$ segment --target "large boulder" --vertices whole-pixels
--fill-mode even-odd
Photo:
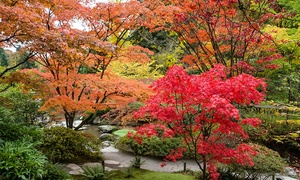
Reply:
[[[101,134],[99,138],[103,141],[114,141],[114,135],[109,133],[104,133],[102,134]]]
[[[100,127],[99,125],[99,130],[104,133],[111,133],[116,130],[118,129],[114,126],[108,125],[101,125]]]

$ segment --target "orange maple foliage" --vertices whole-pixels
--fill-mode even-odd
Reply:
[[[59,117],[63,117],[66,121],[68,127],[73,128],[73,122],[77,116],[84,116],[84,121],[77,129],[84,124],[89,122],[97,110],[102,110],[107,108],[126,104],[137,99],[142,100],[147,97],[147,91],[142,82],[119,78],[107,69],[112,61],[118,60],[121,61],[147,62],[150,60],[147,55],[152,53],[148,50],[140,47],[132,47],[126,43],[126,38],[130,30],[134,29],[138,25],[140,14],[143,10],[139,2],[132,1],[124,3],[97,3],[93,7],[86,5],[91,1],[87,0],[67,0],[63,1],[36,0],[32,1],[0,1],[1,34],[0,39],[0,47],[11,46],[21,43],[23,49],[31,54],[30,58],[40,65],[38,69],[23,72],[27,74],[34,73],[42,80],[43,86],[47,88],[48,92],[44,97],[46,101],[41,110],[50,112]],[[78,29],[74,27],[72,23],[77,20],[83,22],[85,29]]]

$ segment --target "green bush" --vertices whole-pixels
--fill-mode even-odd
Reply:
[[[45,173],[42,179],[45,180],[63,180],[70,179],[70,175],[63,169],[61,165],[56,163],[57,164],[53,164],[48,162],[48,163],[45,164]]]
[[[17,87],[13,87],[2,93],[0,104],[0,120],[14,122],[21,122],[30,125],[34,124],[36,122],[36,118],[43,114],[42,113],[38,111],[41,106],[43,103],[42,101],[37,99],[33,96],[36,94],[32,92],[24,93],[19,85],[15,86]]]
[[[54,162],[75,162],[79,159],[83,159],[88,160],[101,158],[99,148],[97,143],[93,140],[91,140],[81,133],[82,132],[75,131],[69,128],[59,127],[52,127],[52,128],[44,130],[43,138],[43,142],[40,147],[42,151],[48,158]]]
[[[0,147],[0,173],[4,179],[31,179],[42,178],[45,173],[44,165],[47,161],[45,156],[40,153],[37,149],[35,149],[34,144],[29,142],[25,139],[19,141],[9,142],[4,142]]]
[[[12,123],[0,121],[0,139],[2,139],[2,141],[15,141],[20,139],[21,138],[25,137],[29,137],[31,138],[31,142],[36,142],[41,140],[42,138],[42,132],[40,128],[39,127],[31,126],[30,127],[26,126],[23,124]]]
[[[149,138],[148,137],[144,137],[142,141],[142,144],[140,144],[133,138],[129,138],[128,136],[124,136],[119,139],[119,140],[116,145],[118,148],[127,151],[131,151],[138,155],[150,155],[154,156],[163,157],[167,156],[172,150],[176,149],[181,146],[183,146],[182,141],[180,138],[166,138],[162,139],[156,136],[153,136]]]
[[[277,152],[270,149],[264,146],[261,146],[256,144],[252,144],[257,153],[257,155],[252,157],[253,163],[254,161],[254,166],[243,166],[239,164],[233,163],[229,165],[224,165],[220,166],[220,170],[222,177],[226,177],[232,179],[255,179],[261,174],[269,175],[270,176],[275,174],[276,173],[283,172],[285,167],[287,166],[286,162],[280,156]]]

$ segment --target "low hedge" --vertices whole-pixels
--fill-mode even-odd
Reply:
[[[126,136],[122,136],[118,141],[116,145],[116,147],[122,150],[129,151],[134,153],[137,155],[148,155],[160,157],[164,157],[168,155],[171,151],[178,148],[179,147],[183,146],[182,140],[179,138],[166,138],[162,139],[156,136],[146,137],[144,137],[141,144],[138,143],[134,138]]]

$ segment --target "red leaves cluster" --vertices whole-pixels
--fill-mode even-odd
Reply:
[[[184,138],[185,144],[195,146],[189,150],[194,148],[201,158],[195,160],[198,162],[208,163],[211,171],[211,176],[214,175],[214,166],[215,162],[228,163],[235,161],[241,164],[246,164],[253,165],[250,157],[253,153],[250,147],[244,144],[234,146],[228,146],[228,142],[239,138],[247,138],[247,134],[244,131],[241,125],[244,124],[255,126],[259,125],[261,121],[256,118],[241,119],[239,112],[235,105],[245,105],[256,104],[264,100],[266,85],[262,79],[258,79],[248,74],[241,74],[235,77],[227,78],[227,69],[221,65],[217,65],[211,70],[200,75],[188,75],[182,66],[174,66],[167,72],[166,76],[158,80],[151,86],[155,93],[147,102],[146,106],[142,107],[139,111],[134,114],[137,119],[146,115],[155,119],[160,123],[167,124],[171,129],[173,133]],[[153,125],[148,125],[139,129],[140,133],[149,136],[158,134]],[[168,159],[174,160],[182,156],[183,149],[179,149],[172,152],[168,157]]]

